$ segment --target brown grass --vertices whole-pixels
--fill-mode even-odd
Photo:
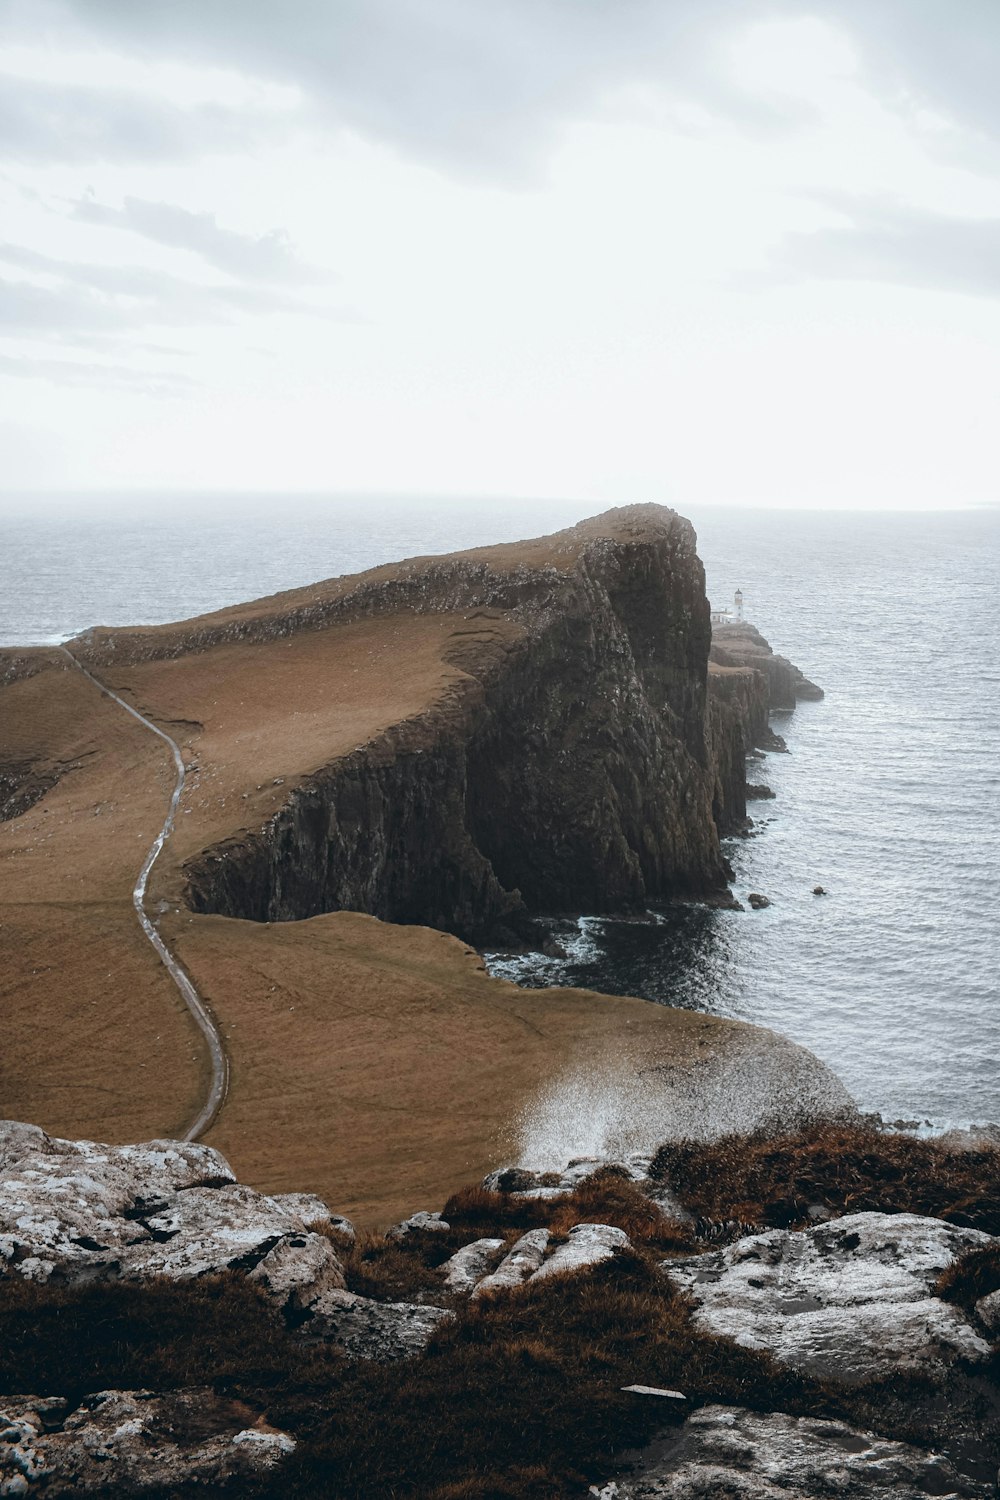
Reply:
[[[935,1287],[937,1295],[970,1311],[980,1299],[1000,1289],[1000,1245],[971,1251],[957,1260],[940,1275]]]
[[[188,1285],[102,1286],[72,1291],[0,1279],[0,1342],[8,1353],[0,1377],[6,1391],[32,1390],[75,1397],[106,1387],[169,1389],[206,1384],[296,1434],[300,1447],[273,1485],[273,1494],[289,1497],[460,1496],[546,1500],[607,1476],[621,1451],[644,1442],[666,1421],[681,1421],[684,1412],[627,1396],[620,1387],[635,1382],[680,1386],[696,1401],[708,1398],[757,1402],[777,1398],[805,1410],[819,1410],[824,1399],[811,1383],[774,1372],[766,1359],[697,1336],[689,1326],[687,1306],[642,1257],[625,1256],[593,1273],[460,1308],[457,1322],[436,1337],[423,1358],[388,1366],[348,1365],[330,1350],[304,1345],[278,1323],[257,1291],[232,1275]]]
[[[884,1132],[866,1123],[858,1125],[820,1125],[786,1138],[731,1137],[709,1144],[684,1143],[662,1146],[654,1159],[653,1175],[671,1186],[687,1209],[698,1218],[715,1221],[735,1220],[772,1227],[800,1227],[810,1222],[807,1209],[816,1204],[837,1215],[864,1211],[909,1212],[940,1218],[955,1224],[1000,1234],[1000,1151],[960,1151],[931,1140]]]

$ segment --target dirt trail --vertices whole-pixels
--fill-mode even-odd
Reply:
[[[183,1134],[185,1140],[197,1140],[213,1123],[226,1097],[229,1077],[228,1057],[215,1020],[197,992],[188,975],[164,942],[145,909],[145,895],[150,872],[173,828],[177,807],[185,785],[186,772],[180,748],[170,736],[115,693],[84,667],[66,646],[60,649],[81,673],[103,694],[111,699],[169,746],[175,765],[177,777],[164,824],[149,850],[133,888],[132,900],[141,927],[163,963],[206,1041],[211,1063],[211,1080],[207,1097],[195,1119]]]

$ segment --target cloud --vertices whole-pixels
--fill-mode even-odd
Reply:
[[[196,158],[214,153],[241,152],[258,146],[264,139],[273,140],[281,126],[250,111],[204,103],[181,108],[167,100],[128,89],[45,82],[6,73],[0,76],[0,157],[9,161],[31,163],[51,161],[92,163],[96,162],[167,161]]]
[[[172,0],[170,5],[124,3],[120,0],[65,0],[65,12],[101,45],[143,57],[241,70],[245,75],[298,86],[317,119],[390,144],[402,152],[460,172],[514,178],[529,174],[563,122],[593,114],[609,91],[638,82],[691,95],[712,92],[712,107],[739,115],[744,126],[772,128],[782,106],[752,98],[736,84],[714,85],[711,50],[720,23],[746,18],[746,0],[552,0],[424,0],[419,4],[400,4],[398,0],[300,0],[279,8],[269,0]]]
[[[55,281],[55,286],[39,285],[29,280],[0,280],[0,326],[45,332],[61,329],[105,331],[109,329],[232,323],[241,315],[286,313],[342,321],[354,321],[350,312],[315,306],[279,289],[218,283],[198,284],[158,270],[132,265],[110,265],[65,261],[19,245],[0,243],[0,262]]]
[[[221,227],[213,214],[191,211],[173,204],[126,196],[122,209],[117,209],[90,198],[83,198],[74,205],[72,217],[88,224],[125,229],[165,246],[187,250],[200,256],[218,269],[243,279],[293,283],[321,283],[331,280],[329,275],[298,260],[287,234],[278,228],[259,236],[241,234]]]
[[[969,219],[943,215],[897,203],[831,198],[823,200],[849,218],[851,223],[814,232],[787,234],[775,256],[776,265],[795,273],[812,276],[881,281],[988,297],[1000,297],[1000,218]]]
[[[147,395],[176,397],[190,395],[198,386],[198,382],[182,374],[145,371],[122,365],[14,356],[0,354],[0,375],[15,378],[42,379],[54,384],[75,387],[94,387]]]
[[[133,0],[65,0],[65,13],[104,43],[120,50],[241,69],[254,76],[297,84],[324,118],[456,171],[520,177],[531,171],[562,122],[594,114],[617,87],[640,84],[697,100],[713,111],[736,116],[745,128],[772,126],[783,117],[779,101],[751,93],[726,75],[715,48],[724,29],[775,18],[816,17],[848,30],[866,69],[882,92],[941,109],[970,128],[1000,137],[1000,92],[995,85],[995,61],[1000,43],[1000,9],[995,0],[964,0],[959,24],[953,0],[672,0],[424,0],[417,5],[391,0],[293,0],[280,7],[267,0],[171,0],[170,4],[138,4]]]

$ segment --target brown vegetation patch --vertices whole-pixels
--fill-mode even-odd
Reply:
[[[31,1390],[76,1397],[100,1388],[146,1388],[162,1391],[201,1385],[245,1406],[297,1437],[298,1451],[261,1490],[262,1495],[370,1500],[374,1496],[424,1497],[428,1500],[552,1500],[611,1474],[624,1451],[643,1445],[666,1424],[683,1421],[688,1405],[644,1401],[622,1391],[624,1384],[643,1383],[680,1387],[695,1404],[712,1399],[809,1411],[826,1409],[823,1393],[809,1381],[774,1370],[767,1358],[694,1333],[686,1305],[645,1258],[629,1254],[588,1274],[459,1307],[457,1322],[438,1333],[423,1357],[386,1366],[345,1363],[334,1351],[302,1344],[280,1324],[256,1290],[232,1275],[190,1284],[116,1285],[70,1290],[0,1279],[0,1342],[9,1352],[0,1380],[7,1391]]]
[[[688,1251],[695,1243],[685,1227],[666,1217],[659,1208],[621,1169],[611,1166],[597,1171],[571,1191],[548,1197],[528,1197],[469,1185],[449,1197],[442,1216],[459,1235],[459,1243],[467,1243],[470,1238],[516,1231],[521,1234],[534,1227],[548,1227],[556,1236],[565,1235],[576,1224],[588,1221],[621,1228],[635,1244],[666,1251]]]
[[[800,1227],[810,1222],[809,1207],[820,1206],[835,1216],[865,1211],[917,1213],[1000,1235],[1000,1152],[994,1149],[965,1151],[928,1139],[886,1132],[866,1123],[858,1125],[822,1124],[786,1137],[732,1136],[710,1143],[664,1144],[653,1161],[652,1176],[669,1184],[693,1216],[712,1221],[735,1220],[772,1227]]]
[[[935,1293],[944,1299],[956,1303],[970,1312],[979,1300],[1000,1289],[1000,1246],[994,1245],[982,1249],[969,1251],[942,1272],[935,1286]]]

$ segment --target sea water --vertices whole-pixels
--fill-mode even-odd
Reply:
[[[863,1107],[930,1126],[1000,1120],[1000,867],[996,823],[1000,802],[1000,670],[996,636],[1000,610],[1000,511],[990,510],[911,514],[799,513],[708,508],[691,511],[714,605],[723,606],[742,587],[747,617],[827,692],[774,722],[790,748],[750,767],[777,797],[751,803],[752,836],[726,841],[738,898],[761,891],[772,903],[762,911],[713,911],[691,903],[652,914],[645,924],[588,915],[558,927],[568,958],[492,959],[492,970],[525,984],[578,985],[721,1014],[773,1027],[810,1048],[834,1068]],[[46,504],[16,499],[0,511],[0,644],[61,640],[91,625],[166,621],[406,556],[516,539],[571,524],[599,507],[579,503],[346,497],[142,496]]]

